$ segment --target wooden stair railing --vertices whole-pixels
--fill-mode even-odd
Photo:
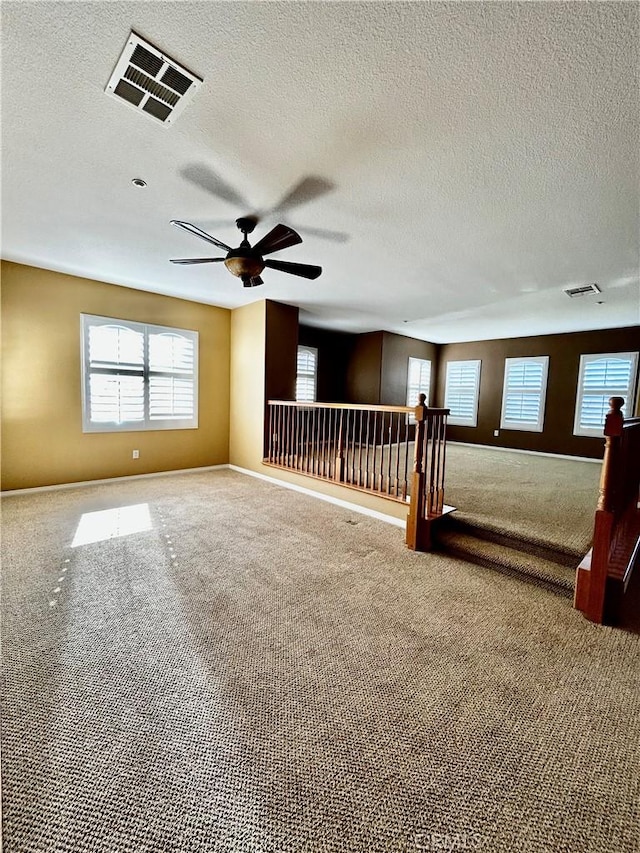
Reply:
[[[446,446],[446,421],[449,410],[428,408],[423,393],[417,408],[352,404],[316,403],[270,400],[269,404],[264,464],[293,471],[309,477],[331,481],[390,500],[410,504],[407,522],[407,545],[414,550],[428,550],[432,545],[432,524],[454,509],[444,504],[444,485]]]
[[[609,399],[610,410],[605,419],[605,447],[594,527],[593,546],[577,569],[574,600],[574,607],[583,612],[586,618],[596,623],[614,624],[635,566],[640,560],[640,418],[624,419],[621,410],[624,400],[620,396]]]

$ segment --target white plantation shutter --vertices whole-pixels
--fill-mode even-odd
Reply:
[[[144,421],[144,380],[142,376],[108,375],[94,373],[90,374],[90,422],[96,424],[110,424],[121,425],[131,421],[140,423]]]
[[[164,420],[179,420],[190,419],[194,416],[195,402],[194,371],[195,367],[195,343],[192,332],[188,335],[183,332],[149,330],[149,417],[151,421]]]
[[[98,325],[91,325],[89,329],[89,353],[92,366],[103,367],[121,366],[125,369],[142,369],[144,362],[144,336],[142,331],[113,323]]]
[[[481,360],[467,360],[465,361],[452,361],[447,363],[445,391],[445,408],[450,409],[449,424],[475,427],[477,423],[477,417],[479,390],[479,384]]]
[[[318,349],[311,347],[299,346],[297,352],[296,400],[300,402],[315,402],[316,398],[317,378],[317,371]]]
[[[426,399],[426,405],[429,406],[431,367],[431,362],[428,360],[409,357],[408,362],[407,393],[407,400],[406,405],[414,407],[418,405],[419,395],[424,392]]]
[[[603,432],[605,417],[609,410],[609,398],[613,396],[622,397],[625,401],[622,411],[625,417],[633,417],[632,405],[627,405],[630,397],[632,401],[636,383],[638,352],[632,353],[592,354],[581,356],[574,426],[574,435],[601,436]]]
[[[94,424],[111,424],[120,425],[126,422],[144,422],[144,336],[140,331],[112,322],[89,326],[87,346],[88,354],[89,420]]]
[[[502,429],[513,429],[542,432],[543,427],[549,356],[539,356],[537,357],[515,358],[505,358],[505,369],[501,421],[500,425]]]
[[[83,428],[85,432],[100,431],[197,428],[197,362],[198,332],[149,325],[89,315],[81,315],[83,370]]]
[[[149,417],[151,421],[167,419],[178,420],[192,417],[194,409],[194,394],[193,381],[189,379],[183,379],[176,377],[150,375],[149,384]]]

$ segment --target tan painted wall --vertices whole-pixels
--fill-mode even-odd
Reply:
[[[255,470],[261,469],[263,442],[263,417],[265,398],[265,361],[266,301],[260,301],[232,310],[231,315],[230,419],[229,461],[239,467]]]
[[[139,291],[18,264],[2,262],[2,489],[12,489],[228,463],[229,403],[230,312],[225,309]],[[199,428],[194,430],[173,430],[83,434],[82,430],[81,391],[80,312],[197,330],[199,334]],[[132,449],[140,449],[140,459],[132,460]]]
[[[408,511],[406,506],[369,495],[354,489],[325,482],[263,464],[263,415],[265,400],[265,355],[268,345],[267,338],[267,302],[261,301],[232,311],[231,328],[231,391],[230,414],[230,464],[252,471],[393,516],[404,519]],[[283,341],[277,341],[276,345],[281,349]]]
[[[262,464],[267,302],[259,301],[232,311],[7,262],[2,262],[2,488],[7,490],[228,463],[392,515],[405,517],[405,507],[354,490],[273,468]],[[80,313],[88,313],[199,330],[199,429],[189,430],[83,434],[82,430],[81,393]],[[132,460],[131,450],[140,449],[140,460]]]

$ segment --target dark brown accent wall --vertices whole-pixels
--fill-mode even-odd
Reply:
[[[356,335],[346,374],[346,389],[347,401],[351,403],[365,404],[370,403],[376,405],[381,403],[381,376],[383,341],[383,332],[373,332]]]
[[[269,399],[280,400],[295,400],[295,392],[297,361],[298,329],[299,308],[267,300],[265,306],[265,389],[264,450],[265,454],[269,440],[269,422],[267,404]]]
[[[616,329],[441,345],[439,349],[439,360],[436,405],[444,405],[446,365],[449,360],[481,359],[480,391],[477,427],[449,426],[448,435],[450,440],[503,447],[596,458],[603,456],[603,439],[572,435],[580,357],[581,354],[638,351],[640,347],[640,326]],[[492,434],[500,425],[505,358],[549,355],[549,368],[546,399],[544,429],[541,433],[513,430],[501,430],[497,438]]]
[[[406,403],[408,358],[413,357],[432,360],[432,386],[435,386],[437,371],[437,346],[431,343],[392,333],[379,331],[361,334],[335,332],[301,325],[299,329],[299,344],[318,348],[318,401],[402,405]]]
[[[265,399],[291,400],[295,399],[295,391],[297,360],[298,328],[298,308],[267,299],[266,303],[265,366]]]
[[[299,345],[317,348],[318,352],[317,397],[318,402],[347,402],[346,382],[347,370],[357,335],[343,332],[338,332],[301,325],[299,329]]]
[[[450,360],[481,359],[481,370],[478,424],[477,428],[450,426],[448,433],[451,440],[494,446],[595,458],[602,458],[603,439],[572,435],[580,355],[587,353],[602,353],[640,350],[640,326],[585,332],[439,345],[383,331],[355,335],[301,326],[299,332],[299,343],[318,348],[318,401],[403,405],[406,401],[407,366],[409,356],[432,360],[432,406],[443,406],[446,364]],[[505,357],[550,355],[544,428],[542,433],[500,429],[500,421]],[[498,438],[493,435],[494,429],[500,430]]]
[[[381,395],[380,404],[406,406],[408,367],[408,361],[409,357],[431,360],[431,370],[432,398],[429,403],[435,407],[435,398],[434,391],[437,375],[437,362],[438,354],[436,345],[428,342],[384,331],[383,336],[381,382]]]

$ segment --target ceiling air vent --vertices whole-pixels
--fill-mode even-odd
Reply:
[[[166,125],[173,123],[197,90],[202,80],[132,32],[129,37],[105,90],[110,95],[124,102],[135,109]]]
[[[566,287],[562,290],[571,298],[572,298],[588,294],[598,294],[602,292],[596,283],[574,287]]]

